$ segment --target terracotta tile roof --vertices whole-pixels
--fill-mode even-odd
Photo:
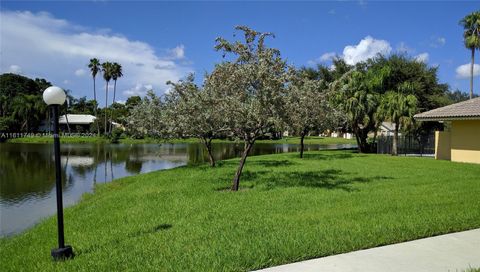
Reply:
[[[431,121],[454,120],[480,120],[480,97],[450,105],[425,112],[421,113],[415,115],[414,118],[421,121]]]

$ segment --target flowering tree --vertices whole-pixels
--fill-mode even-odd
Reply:
[[[142,135],[142,136],[146,134],[152,137],[163,137],[170,134],[168,131],[168,127],[166,124],[165,111],[165,107],[164,103],[152,90],[148,90],[146,97],[143,98],[142,101],[131,109],[130,114],[127,118],[127,128],[135,135]]]
[[[234,177],[231,190],[238,191],[240,178],[249,152],[258,138],[264,136],[281,121],[285,112],[284,101],[286,90],[286,76],[287,66],[280,56],[279,50],[267,47],[264,43],[266,37],[274,36],[270,33],[261,33],[244,26],[237,26],[236,30],[242,31],[244,35],[244,41],[230,42],[222,38],[217,38],[215,49],[233,57],[217,65],[212,73],[206,77],[205,88],[211,90],[217,98],[218,106],[223,114],[223,119],[228,126],[231,134],[244,141],[244,146],[240,162]]]
[[[177,83],[168,82],[172,87],[171,91],[165,95],[165,112],[167,123],[170,128],[170,132],[174,133],[176,137],[192,137],[199,138],[202,142],[207,150],[211,166],[215,167],[215,161],[212,148],[212,140],[226,134],[227,127],[223,119],[221,108],[217,107],[218,102],[216,97],[209,88],[203,89],[198,87],[194,82],[194,76],[190,75],[184,80],[182,80]]]
[[[328,104],[327,94],[328,84],[322,80],[311,79],[303,71],[299,71],[292,74],[288,88],[288,92],[286,98],[286,104],[287,114],[285,120],[289,129],[296,134],[300,136],[300,158],[303,158],[304,146],[304,138],[313,130],[321,131],[330,128],[335,128],[337,124],[341,122],[341,113],[336,110]]]

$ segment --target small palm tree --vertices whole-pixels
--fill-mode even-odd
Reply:
[[[410,94],[406,94],[405,91],[407,89],[411,89],[409,83],[405,83],[400,86],[398,91],[390,91],[385,93],[382,98],[378,110],[378,115],[385,119],[390,121],[394,123],[394,133],[392,147],[392,155],[398,155],[398,136],[400,125],[400,123],[405,123],[413,117],[417,110],[417,100],[415,96]]]
[[[108,62],[104,62],[103,64],[102,62],[102,67],[103,77],[106,82],[105,93],[106,97],[105,98],[105,105],[104,126],[104,130],[105,136],[107,133],[107,121],[108,101],[108,89],[109,81],[111,80],[112,76],[112,63]]]
[[[90,63],[88,65],[89,68],[93,79],[94,101],[95,101],[94,110],[94,114],[96,118],[98,118],[97,114],[97,110],[98,104],[96,96],[96,76],[99,71],[101,71],[101,66],[100,61],[96,58],[92,58],[91,60],[90,58]],[[98,122],[96,122],[97,124],[97,134],[99,137],[100,133],[100,130]]]
[[[470,99],[473,98],[473,77],[475,54],[475,50],[480,49],[480,11],[476,11],[466,16],[460,21],[460,25],[462,25],[464,29],[464,33],[463,34],[465,47],[471,50],[471,55],[470,78]]]
[[[115,102],[116,90],[116,85],[118,78],[122,77],[123,75],[122,70],[122,66],[118,63],[114,62],[112,65],[112,78],[114,81],[114,88],[113,99],[112,106]],[[110,131],[112,131],[113,112],[113,107],[110,119]]]

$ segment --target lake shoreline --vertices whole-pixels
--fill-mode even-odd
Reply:
[[[199,139],[195,138],[175,139],[160,139],[148,138],[142,139],[124,138],[120,138],[118,143],[127,144],[164,144],[187,143],[202,143]],[[354,144],[356,143],[355,139],[350,139],[327,137],[309,136],[311,137],[305,137],[304,144]],[[60,139],[61,143],[97,143],[106,144],[110,143],[110,139],[103,137],[89,137],[85,136],[81,137],[75,136],[61,136]],[[40,136],[38,137],[26,137],[9,139],[4,142],[8,143],[53,143],[53,136]],[[289,144],[300,144],[300,137],[285,137],[277,140],[257,140],[256,143],[266,143]],[[213,143],[236,143],[240,144],[244,142],[241,141],[234,141],[226,139],[214,139]]]
[[[169,169],[184,165],[201,165],[209,160],[204,146],[193,139],[187,139],[193,141],[174,143],[138,143],[132,144],[122,143],[118,144],[102,143],[63,143],[60,148],[63,182],[64,206],[76,204],[84,192],[92,192],[95,184],[108,183],[116,179],[164,169]],[[1,217],[0,236],[5,236],[20,232],[33,225],[42,218],[47,217],[55,213],[55,184],[52,143],[7,143],[0,144],[0,188],[0,208],[2,212]],[[298,152],[299,144],[258,142],[251,151],[251,156],[292,152]],[[217,161],[238,157],[241,153],[242,147],[241,143],[229,142],[213,142],[213,154]],[[325,144],[321,145],[307,144],[304,148],[311,151],[318,150],[355,148],[354,144]]]

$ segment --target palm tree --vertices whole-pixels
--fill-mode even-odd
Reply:
[[[118,63],[114,62],[112,65],[112,78],[114,81],[114,87],[113,100],[112,105],[115,104],[116,88],[117,79],[123,76],[122,70],[122,66]],[[113,112],[113,107],[110,119],[110,131],[112,131]]]
[[[466,16],[460,21],[460,25],[462,25],[464,29],[464,33],[463,34],[465,47],[471,50],[471,55],[470,78],[470,99],[474,98],[473,97],[473,74],[474,68],[475,50],[480,48],[480,11],[476,11]]]
[[[13,117],[20,122],[20,131],[25,132],[30,132],[37,125],[43,116],[43,114],[46,110],[46,106],[42,100],[41,96],[36,95],[24,94],[20,94],[15,97],[12,101]]]
[[[102,62],[102,67],[103,77],[106,82],[105,95],[106,93],[105,102],[104,122],[104,129],[105,136],[107,133],[107,120],[108,100],[108,89],[109,81],[111,80],[112,76],[112,63],[108,62],[104,62],[103,64]]]
[[[96,77],[97,73],[101,70],[101,66],[100,61],[96,58],[91,58],[89,63],[88,66],[90,68],[91,74],[93,78],[93,82],[94,98],[95,103],[94,108],[94,112],[95,118],[98,118],[97,113],[97,108],[98,104],[96,96]],[[99,125],[97,120],[97,134],[99,137],[100,133],[100,130]]]
[[[415,96],[410,94],[405,94],[404,89],[410,89],[408,82],[400,86],[398,91],[389,91],[384,94],[381,100],[378,110],[378,115],[385,119],[390,121],[394,123],[394,133],[392,147],[392,155],[398,155],[398,135],[401,122],[405,123],[410,120],[411,120],[417,109],[417,100]]]

